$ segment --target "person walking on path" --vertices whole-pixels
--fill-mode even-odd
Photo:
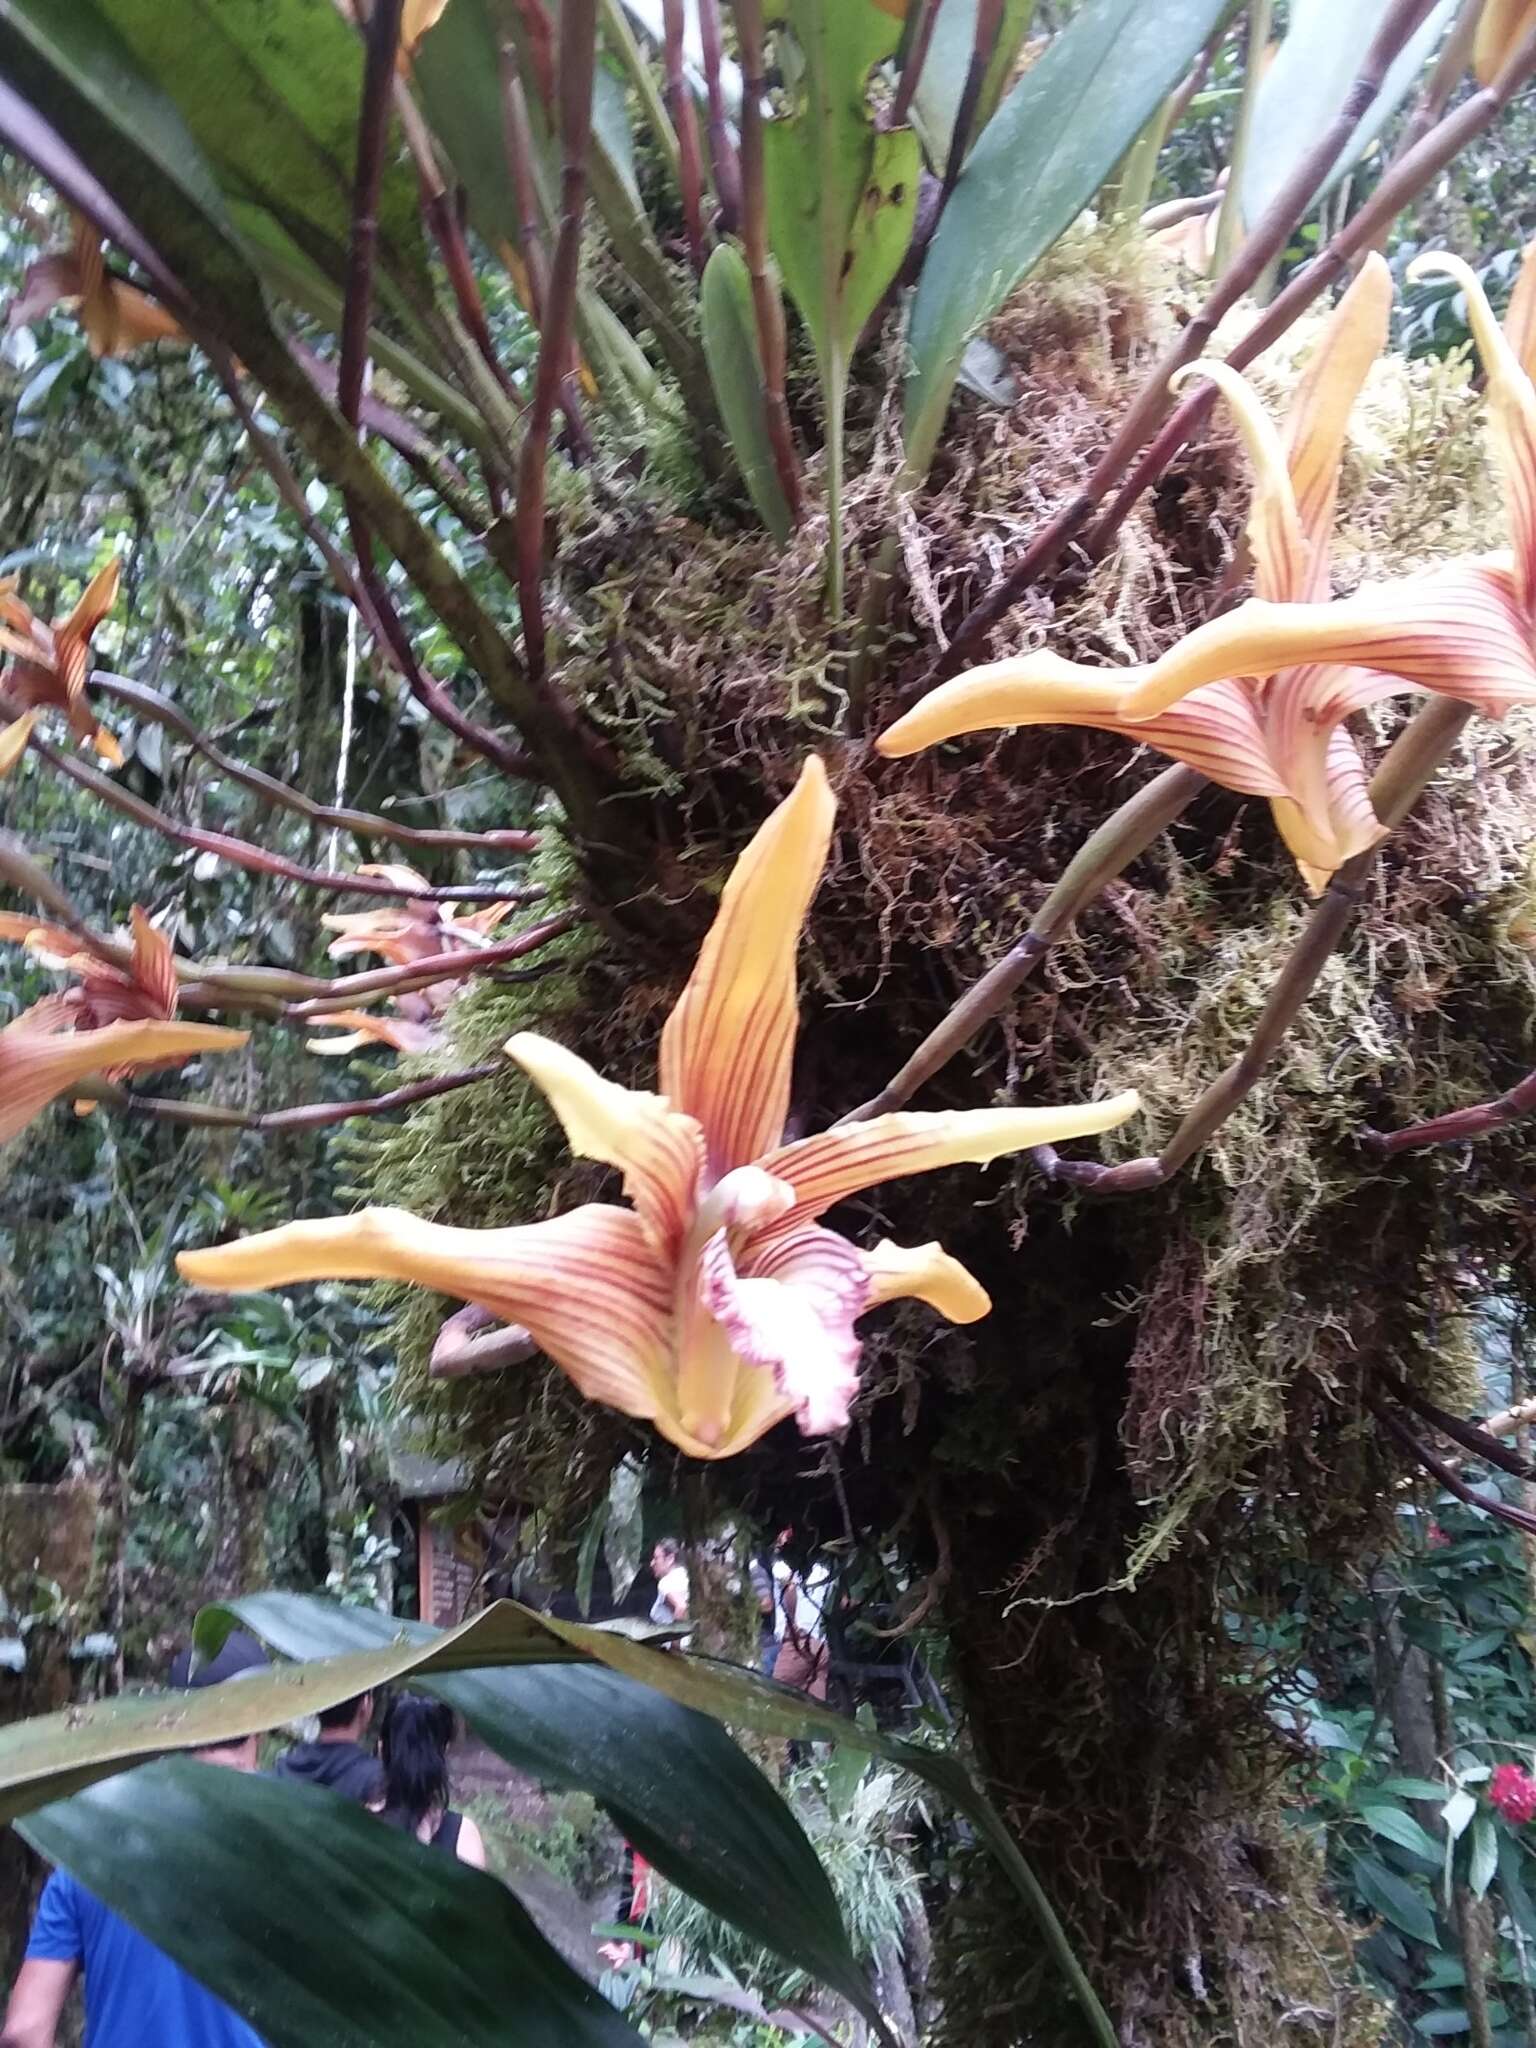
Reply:
[[[379,1737],[384,1793],[380,1816],[386,1823],[480,1870],[486,1869],[486,1850],[481,1832],[473,1818],[450,1808],[448,1749],[455,1731],[455,1713],[445,1702],[407,1691],[394,1695],[386,1708]]]
[[[0,2048],[55,2048],[62,2016],[77,1976],[83,1975],[84,2048],[266,2048],[261,2036],[172,1959],[61,1868],[48,1878],[0,2033]],[[214,1659],[193,1672],[186,1652],[172,1665],[172,1684],[197,1690],[266,1666],[266,1656],[254,1639],[236,1630]],[[194,1752],[199,1762],[247,1772],[257,1769],[257,1735]]]
[[[276,1761],[274,1776],[287,1781],[324,1786],[363,1806],[378,1806],[384,1798],[384,1776],[378,1760],[363,1744],[373,1716],[374,1696],[370,1691],[320,1713],[317,1740],[295,1744]]]

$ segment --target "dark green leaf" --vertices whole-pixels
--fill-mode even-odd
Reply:
[[[704,346],[719,409],[747,491],[763,523],[781,546],[788,540],[792,522],[773,458],[764,393],[764,382],[747,263],[733,245],[722,243],[709,259],[702,282],[701,317]]]
[[[1441,1845],[1432,1838],[1421,1824],[1399,1806],[1361,1803],[1361,1817],[1369,1828],[1380,1836],[1435,1865],[1440,1861]]]
[[[1225,0],[1087,0],[1006,99],[975,147],[929,248],[910,319],[909,343],[912,365],[906,392],[907,461],[913,474],[927,472],[968,340],[999,308],[1090,200],[1207,38]]]
[[[1425,1895],[1418,1887],[1394,1873],[1375,1857],[1357,1856],[1351,1859],[1355,1882],[1362,1897],[1369,1906],[1413,1938],[1426,1946],[1438,1948],[1440,1944],[1433,1913]]]
[[[1470,2032],[1470,2017],[1464,2009],[1448,2008],[1422,2015],[1413,2022],[1415,2030],[1422,2035],[1433,2037],[1450,2037]]]
[[[1475,1897],[1480,1898],[1486,1893],[1497,1866],[1497,1833],[1491,1814],[1486,1811],[1479,1811],[1472,1825],[1469,1850],[1468,1883]]]
[[[1382,1781],[1374,1790],[1389,1796],[1415,1801],[1434,1801],[1437,1805],[1445,1802],[1449,1789],[1445,1783],[1412,1777],[1394,1776]]]
[[[25,1836],[240,2012],[277,2048],[459,2048],[460,2043],[495,2048],[621,2048],[637,2035],[550,1947],[506,1887],[387,1826],[336,1795],[179,1759],[133,1771],[33,1814],[21,1829]]]
[[[1499,1831],[1497,1847],[1499,1888],[1501,1896],[1512,1918],[1528,1940],[1536,1940],[1536,1902],[1532,1901],[1526,1884],[1527,1860],[1517,1839],[1507,1832]]]

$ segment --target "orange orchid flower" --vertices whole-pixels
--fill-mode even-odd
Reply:
[[[894,1115],[785,1142],[797,1016],[795,960],[801,929],[829,851],[835,806],[820,759],[814,758],[738,860],[689,981],[661,1036],[659,1094],[610,1083],[566,1047],[524,1032],[506,1048],[546,1095],[577,1154],[621,1168],[630,1206],[596,1202],[538,1223],[498,1230],[457,1229],[387,1209],[291,1225],[228,1246],[181,1255],[181,1271],[195,1286],[242,1291],[322,1278],[398,1278],[439,1290],[524,1327],[588,1398],[650,1421],[689,1455],[710,1460],[738,1453],[790,1414],[809,1435],[842,1428],[857,1388],[858,1318],[888,1300],[916,1296],[955,1322],[979,1319],[991,1305],[975,1279],[936,1243],[906,1250],[886,1241],[867,1253],[816,1220],[839,1201],[886,1180],[1113,1128],[1137,1108],[1132,1093],[1089,1106]]]
[[[19,295],[8,310],[7,327],[11,330],[35,320],[61,302],[78,301],[78,317],[92,353],[98,357],[124,357],[140,347],[159,340],[187,340],[179,323],[146,293],[113,277],[106,268],[101,237],[88,221],[76,215],[71,248],[44,255],[26,269]]]
[[[19,761],[27,746],[37,715],[34,709],[0,729],[0,779],[4,779]]]
[[[0,913],[0,940],[21,943],[47,965],[68,969],[79,977],[78,986],[39,1001],[0,1031],[0,1143],[14,1136],[51,1101],[97,1073],[113,1081],[142,1071],[179,1065],[203,1052],[235,1049],[248,1041],[246,1031],[177,1022],[178,978],[170,944],[136,905],[132,912],[132,965],[126,970],[82,950],[71,933],[16,913]]]
[[[1488,86],[1526,35],[1536,28],[1536,0],[1484,0],[1473,45],[1473,70],[1480,85]]]
[[[336,1037],[311,1037],[305,1041],[306,1049],[314,1053],[329,1056],[347,1055],[370,1043],[379,1043],[406,1054],[420,1054],[434,1049],[440,1042],[440,1032],[434,1022],[417,1020],[394,1014],[378,1014],[363,1010],[340,1010],[315,1018],[317,1024],[345,1027]]]
[[[91,580],[69,616],[49,624],[40,621],[17,593],[16,578],[0,578],[0,649],[12,658],[0,679],[0,687],[12,702],[27,708],[53,708],[64,713],[73,732],[113,765],[122,765],[122,752],[114,736],[93,718],[86,695],[92,638],[116,601],[121,569],[120,557],[114,556]]]
[[[1042,652],[977,668],[929,693],[875,743],[883,755],[905,755],[961,733],[1010,725],[1076,723],[1138,739],[1236,791],[1270,798],[1277,825],[1314,893],[1341,862],[1380,836],[1359,751],[1340,722],[1349,711],[1383,693],[1375,677],[1362,697],[1359,677],[1281,658],[1230,662],[1148,703],[1150,681],[1201,636],[1197,632],[1152,666],[1107,673]],[[1257,473],[1247,532],[1259,596],[1271,614],[1300,609],[1329,590],[1328,552],[1348,413],[1385,340],[1391,295],[1391,277],[1382,258],[1371,256],[1331,317],[1296,393],[1282,437],[1244,380],[1222,362],[1200,363],[1182,374],[1215,380],[1232,409]]]
[[[1351,712],[1412,687],[1452,697],[1497,720],[1518,704],[1536,704],[1536,294],[1536,243],[1528,250],[1502,331],[1478,281],[1462,260],[1440,252],[1417,259],[1409,275],[1450,274],[1461,288],[1485,370],[1491,439],[1505,485],[1512,549],[1507,553],[1455,561],[1330,602],[1278,602],[1270,589],[1193,632],[1155,662],[1107,681],[1091,670],[1043,654],[977,672],[945,688],[972,690],[971,707],[991,714],[946,717],[941,688],[887,734],[880,745],[895,753],[977,725],[1047,720],[1113,725],[1165,747],[1169,716],[1200,709],[1232,675],[1300,676],[1286,697],[1271,762],[1285,770],[1290,815],[1275,806],[1282,829],[1303,860],[1328,868],[1296,838],[1296,825],[1315,831],[1326,812],[1337,821],[1333,863],[1380,832],[1358,776],[1359,762],[1342,754],[1339,725]],[[1215,758],[1207,771],[1236,788],[1243,785]],[[1269,502],[1283,514],[1282,495],[1271,473]],[[1088,715],[1099,706],[1112,707],[1113,719]]]
[[[325,915],[320,922],[337,936],[326,949],[330,958],[341,959],[372,952],[399,967],[458,951],[470,951],[490,943],[490,936],[515,907],[509,902],[497,902],[461,915],[454,903],[407,901],[401,905],[362,912]],[[428,891],[429,883],[405,862],[360,865],[359,874],[386,877],[399,887],[415,893]],[[466,977],[441,980],[418,994],[427,1013],[442,1013]],[[331,1050],[353,1049],[336,1045]]]

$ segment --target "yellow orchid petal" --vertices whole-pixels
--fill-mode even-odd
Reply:
[[[36,710],[32,710],[0,729],[0,780],[8,775],[26,750],[37,716]]]
[[[967,1268],[935,1241],[908,1249],[886,1238],[863,1257],[870,1284],[867,1310],[897,1299],[918,1298],[953,1323],[967,1324],[985,1317],[992,1305],[988,1294]]]
[[[667,1355],[672,1277],[632,1212],[609,1204],[589,1204],[543,1222],[497,1230],[461,1229],[425,1221],[399,1209],[365,1209],[354,1216],[293,1223],[231,1244],[178,1255],[179,1270],[192,1285],[217,1291],[245,1292],[315,1280],[391,1279],[412,1282],[485,1308],[503,1321],[521,1323],[586,1397],[638,1417],[661,1417],[669,1384]]]
[[[1527,247],[1503,323],[1506,339],[1528,377],[1536,376],[1536,241]]]
[[[535,1033],[519,1033],[507,1042],[504,1051],[526,1071],[554,1108],[574,1153],[622,1169],[625,1191],[660,1252],[675,1253],[691,1222],[704,1162],[704,1138],[696,1119],[673,1110],[664,1096],[623,1087],[604,1078],[574,1052]]]
[[[1307,578],[1309,550],[1303,534],[1280,434],[1251,386],[1239,372],[1220,359],[1206,359],[1181,369],[1168,381],[1175,392],[1193,380],[1203,379],[1216,384],[1234,418],[1256,476],[1246,530],[1254,562],[1256,592],[1261,596],[1279,600],[1300,595]]]
[[[1348,418],[1369,371],[1386,346],[1393,293],[1391,273],[1383,257],[1372,252],[1333,312],[1294,394],[1282,437],[1301,529],[1310,547],[1303,584],[1287,595],[1312,600],[1328,596],[1327,550],[1336,504],[1339,471]]]
[[[797,1015],[796,958],[800,932],[829,851],[836,805],[821,760],[810,756],[792,793],[770,815],[737,861],[687,986],[662,1031],[659,1084],[674,1109],[695,1118],[703,1128],[712,1179],[752,1161],[780,1136],[788,1111]]]
[[[233,1050],[247,1043],[248,1032],[187,1023],[121,1021],[83,1032],[68,1029],[69,1016],[51,1000],[26,1012],[0,1032],[0,1143],[14,1136],[54,1098],[72,1091],[80,1082],[103,1071],[148,1070],[179,1063],[201,1053]]]
[[[1503,64],[1523,39],[1536,25],[1536,0],[1484,0],[1473,46],[1473,69],[1479,84],[1486,86],[1492,83]]]
[[[362,875],[387,879],[406,893],[421,893],[429,891],[431,886],[427,879],[410,865],[403,862],[387,863],[366,863],[359,866],[355,872]]]
[[[1036,1108],[1008,1108],[932,1113],[900,1112],[835,1129],[781,1146],[761,1159],[763,1169],[795,1188],[795,1206],[778,1222],[764,1226],[763,1236],[777,1236],[795,1224],[810,1220],[847,1196],[881,1183],[959,1163],[982,1163],[1036,1146],[1106,1131],[1126,1121],[1140,1106],[1134,1090],[1095,1103]]]
[[[1526,614],[1509,569],[1497,563],[1459,565],[1325,604],[1275,604],[1254,598],[1197,629],[1137,676],[1120,700],[1123,718],[1153,718],[1206,683],[1235,674],[1266,675],[1306,662],[1367,668],[1403,679],[1403,687],[1415,686],[1461,699],[1493,718],[1501,718],[1513,704],[1536,702],[1536,663]]]
[[[66,633],[87,643],[112,610],[118,594],[122,564],[122,556],[114,555],[92,578],[70,614],[56,629],[61,635]]]
[[[125,758],[120,745],[116,738],[107,728],[98,726],[91,736],[91,743],[99,756],[111,766],[120,767],[124,765]]]
[[[1437,274],[1453,278],[1465,299],[1469,324],[1485,370],[1490,432],[1507,495],[1509,527],[1521,595],[1529,612],[1536,609],[1536,389],[1500,324],[1477,277],[1463,260],[1446,252],[1432,252],[1416,259],[1406,272],[1410,281]]]

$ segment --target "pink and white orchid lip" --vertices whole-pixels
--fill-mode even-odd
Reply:
[[[1134,1112],[1135,1095],[1069,1108],[895,1116],[783,1145],[797,1022],[795,959],[801,929],[830,848],[834,800],[815,756],[738,860],[694,969],[662,1036],[660,1094],[610,1082],[568,1047],[522,1032],[505,1049],[545,1095],[575,1153],[619,1170],[629,1207],[597,1202],[548,1220],[497,1231],[454,1229],[391,1210],[292,1225],[225,1247],[181,1255],[181,1271],[195,1285],[236,1291],[321,1278],[403,1278],[457,1297],[525,1328],[588,1398],[651,1421],[664,1437],[697,1459],[733,1456],[792,1414],[813,1435],[844,1427],[857,1389],[858,1317],[886,1301],[916,1297],[955,1321],[973,1321],[990,1307],[983,1289],[937,1244],[908,1251],[886,1242],[868,1254],[814,1219],[848,1195],[879,1181],[1108,1129]]]
[[[1179,385],[1204,377],[1218,386],[1239,428],[1256,479],[1247,530],[1257,596],[1238,611],[1187,637],[1157,663],[1108,672],[1043,651],[977,668],[929,693],[875,742],[884,755],[903,756],[964,733],[1011,726],[1065,723],[1102,729],[1151,746],[1240,794],[1268,797],[1279,828],[1314,893],[1336,867],[1379,837],[1363,762],[1341,720],[1402,682],[1360,681],[1366,659],[1345,683],[1309,643],[1283,646],[1261,628],[1305,610],[1333,615],[1336,608],[1316,603],[1329,589],[1328,548],[1349,411],[1386,337],[1392,281],[1382,260],[1369,258],[1333,315],[1295,393],[1285,428],[1277,431],[1245,379],[1223,362],[1198,362],[1178,374]],[[1255,626],[1243,636],[1232,620]]]

